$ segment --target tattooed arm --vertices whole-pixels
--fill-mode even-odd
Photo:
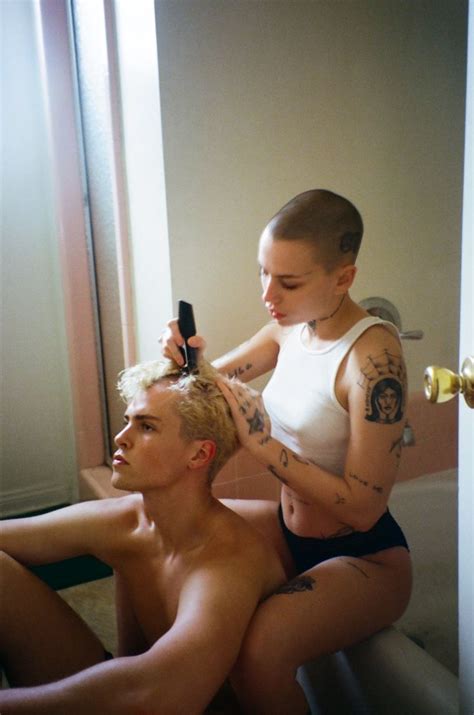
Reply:
[[[213,361],[213,365],[223,374],[229,377],[236,377],[243,382],[247,382],[264,374],[275,367],[279,351],[280,327],[275,323],[268,323],[250,339],[225,355]]]
[[[384,512],[397,472],[403,428],[406,393],[406,380],[405,367],[398,340],[383,328],[368,330],[357,343],[344,365],[338,393],[341,403],[348,409],[350,422],[350,437],[343,477],[330,473],[313,462],[305,460],[270,435],[270,421],[265,412],[261,396],[244,386],[223,384],[221,388],[231,407],[241,442],[277,479],[297,493],[303,500],[320,505],[334,518],[359,530],[368,530]]]
[[[247,382],[264,374],[275,367],[279,350],[281,329],[276,323],[272,322],[266,325],[251,338],[233,350],[221,357],[213,361],[214,366],[224,375],[231,377],[237,377],[243,382]],[[172,319],[168,324],[167,328],[160,337],[161,350],[164,356],[175,361],[178,365],[182,365],[184,361],[179,348],[185,343],[180,333],[177,319]],[[197,349],[201,356],[206,348],[206,342],[202,336],[197,335],[189,338],[189,345]]]

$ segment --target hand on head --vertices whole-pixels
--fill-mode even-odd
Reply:
[[[265,410],[261,394],[248,386],[238,381],[222,378],[217,383],[226,400],[229,405],[238,433],[240,444],[250,450],[257,450],[271,439],[271,421]]]

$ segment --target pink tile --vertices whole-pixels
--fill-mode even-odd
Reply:
[[[233,499],[237,498],[237,483],[234,479],[234,481],[220,483],[218,484],[213,483],[212,491],[213,495],[218,499],[224,499],[226,498]]]
[[[279,500],[280,492],[281,487],[277,480],[272,475],[267,472],[262,473],[241,479],[237,480],[237,497],[245,499],[264,499]]]
[[[262,473],[265,469],[264,465],[260,462],[246,449],[242,449],[236,454],[237,477],[242,478]]]
[[[413,429],[416,441],[415,445],[403,449],[398,479],[400,481],[453,468],[457,465],[458,419],[458,404],[456,399],[440,404],[429,403],[425,398],[423,392],[411,393],[407,413],[409,422]]]
[[[237,455],[232,456],[217,475],[214,481],[214,485],[224,482],[234,481],[237,477],[236,464],[237,466]]]

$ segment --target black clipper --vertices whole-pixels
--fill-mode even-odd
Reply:
[[[196,330],[193,309],[192,305],[186,301],[180,300],[178,303],[178,324],[180,332],[185,341],[184,347],[179,347],[185,362],[182,371],[189,374],[197,370],[197,349],[193,348],[188,345],[188,339],[196,334]]]

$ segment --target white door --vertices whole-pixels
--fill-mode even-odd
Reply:
[[[460,715],[473,715],[474,709],[474,496],[474,410],[468,408],[463,398],[459,397],[459,404],[459,617],[460,677]],[[469,17],[466,127],[462,260],[461,299],[460,363],[469,355],[474,355],[474,0],[470,0]]]

